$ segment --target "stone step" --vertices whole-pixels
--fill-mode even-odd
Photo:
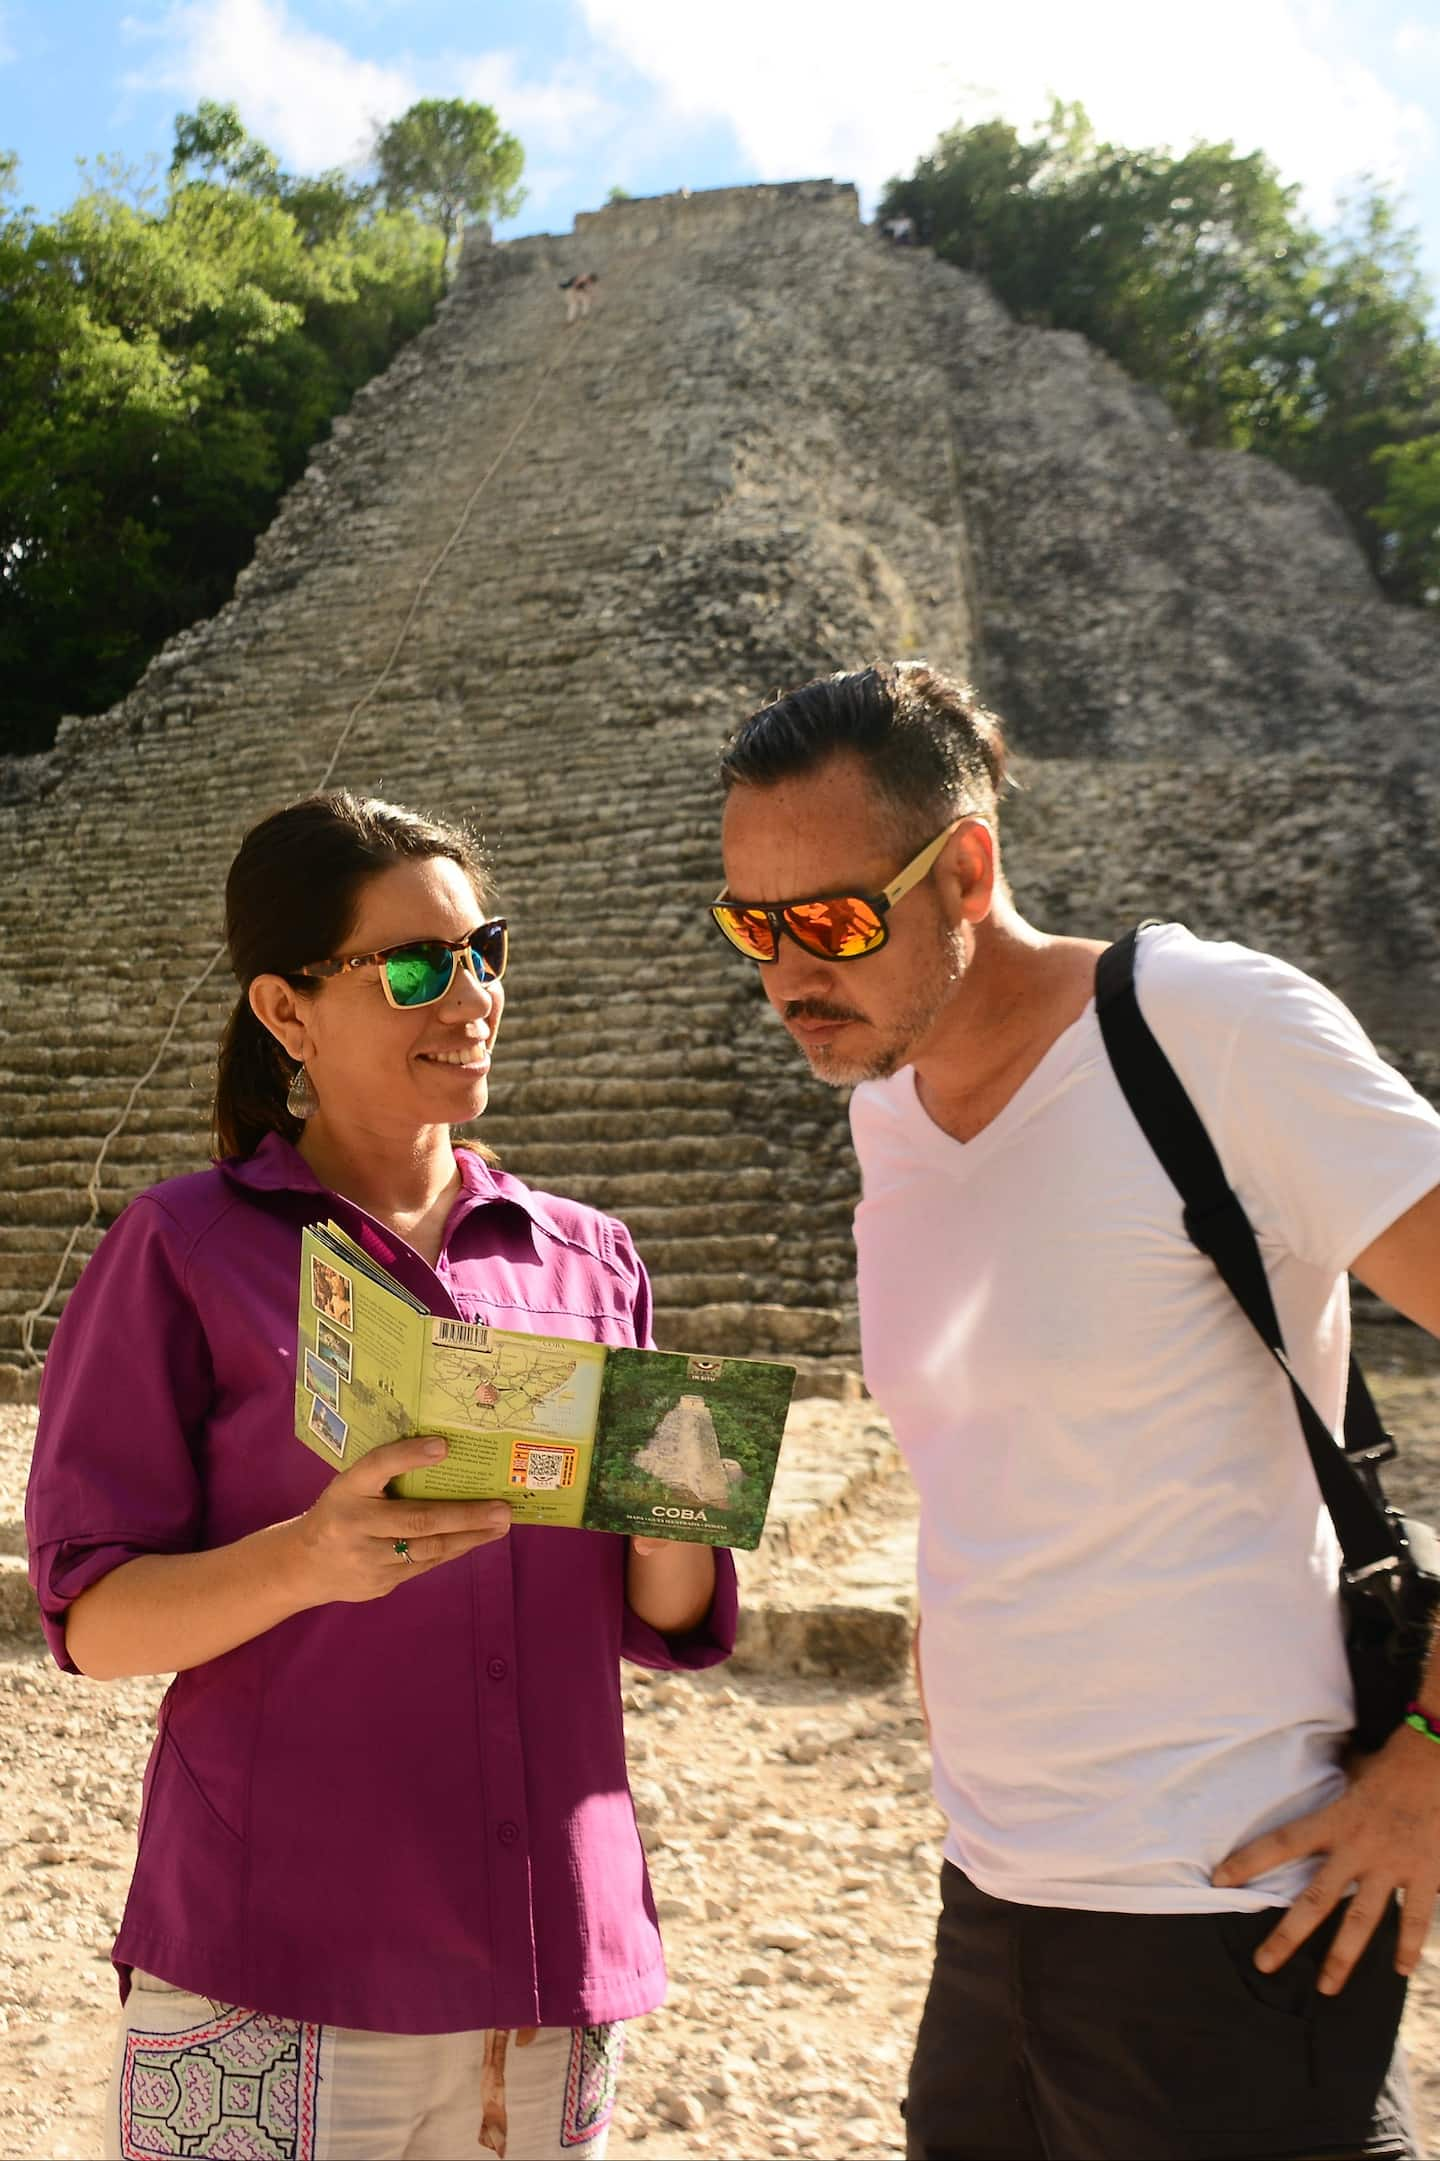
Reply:
[[[919,1506],[884,1419],[866,1402],[840,1412],[834,1404],[802,1399],[792,1407],[765,1532],[756,1552],[736,1555],[741,1589],[741,1618],[735,1657],[740,1667],[884,1679],[903,1673],[911,1655],[915,1616],[915,1550]]]
[[[0,1400],[34,1400],[34,1395],[26,1392],[32,1385],[38,1385],[38,1368],[34,1368],[34,1359],[42,1357],[48,1348],[58,1322],[58,1314],[51,1312],[33,1324],[27,1350],[21,1315],[0,1314],[0,1375],[11,1366],[23,1376],[15,1394],[10,1396],[0,1387]]]
[[[500,1149],[526,1145],[532,1138],[549,1148],[566,1145],[618,1145],[626,1130],[624,1123],[592,1107],[568,1109],[537,1107],[527,1087],[523,1103],[510,1110],[489,1111],[475,1129],[477,1135]],[[675,1101],[645,1108],[643,1118],[632,1120],[649,1136],[683,1143],[703,1139],[730,1140],[735,1130],[733,1112],[726,1106],[702,1106]]]
[[[912,1484],[898,1462],[885,1480],[868,1484],[842,1504],[840,1521],[812,1552],[753,1570],[750,1555],[736,1556],[741,1579],[741,1615],[734,1660],[743,1668],[844,1676],[857,1682],[899,1679],[911,1664],[918,1604],[914,1582],[918,1505]]]
[[[639,1141],[623,1123],[587,1115],[527,1118],[517,1115],[485,1122],[476,1132],[500,1147],[523,1148],[530,1160],[543,1155],[549,1176],[563,1176],[568,1163],[595,1162],[617,1172],[633,1167],[682,1168],[701,1163],[725,1164],[733,1160],[738,1146],[731,1122],[720,1114],[704,1114],[696,1121],[677,1111],[668,1117],[643,1120],[648,1138]],[[2,1182],[31,1183],[33,1174],[49,1164],[61,1178],[72,1165],[87,1173],[96,1156],[100,1131],[87,1130],[21,1132],[8,1139]],[[195,1154],[197,1127],[193,1121],[168,1125],[137,1125],[130,1121],[107,1145],[105,1164],[120,1166]],[[752,1153],[753,1137],[745,1136],[739,1145]]]
[[[751,1297],[783,1301],[782,1284],[815,1280],[813,1265],[803,1253],[787,1268],[787,1254],[778,1237],[729,1239],[697,1236],[688,1240],[638,1242],[656,1298],[667,1305],[742,1302]],[[11,1310],[52,1283],[69,1233],[44,1251],[0,1251],[0,1312]],[[102,1235],[92,1229],[79,1235],[61,1276],[61,1291],[67,1295]]]
[[[723,992],[689,991],[679,1007],[650,999],[624,1002],[598,1000],[594,990],[554,990],[541,1004],[518,1005],[506,1021],[505,1039],[507,1050],[510,1036],[534,1058],[543,1050],[557,1060],[576,1052],[599,1050],[614,1066],[628,1058],[627,1042],[645,1043],[659,1019],[668,1031],[682,1015],[688,1054],[670,1053],[672,1069],[679,1075],[687,1069],[689,1044],[724,1044],[734,1035],[741,1012],[736,1000]]]
[[[38,1605],[28,1579],[26,1561],[22,1556],[0,1553],[0,1642],[7,1636],[21,1635],[39,1637],[40,1626]]]
[[[33,1308],[42,1298],[53,1282],[59,1255],[21,1270],[6,1262],[0,1277],[0,1318],[13,1320]],[[64,1301],[78,1279],[88,1255],[78,1250],[67,1263],[55,1301],[55,1312],[62,1310]]]
[[[73,1168],[81,1173],[76,1183],[83,1185],[97,1154],[102,1131],[95,1129],[89,1132],[18,1134],[7,1143],[5,1168],[0,1175],[6,1185],[21,1185],[37,1180],[43,1183],[47,1166],[61,1179]],[[179,1156],[193,1161],[196,1150],[196,1128],[191,1124],[157,1128],[135,1128],[128,1121],[123,1131],[107,1142],[104,1166],[124,1167]]]
[[[123,1106],[126,1090],[116,1089],[116,1100],[105,1110],[88,1101],[67,1103],[56,1093],[42,1103],[33,1099],[30,1109],[7,1112],[0,1099],[0,1114],[8,1141],[18,1149],[31,1142],[50,1144],[55,1148],[55,1160],[82,1160],[87,1153],[91,1158]],[[162,1100],[146,1090],[126,1117],[124,1137],[184,1134],[189,1142],[208,1120],[210,1109],[209,1091],[192,1090],[182,1094],[170,1089]],[[107,1150],[107,1160],[119,1142],[113,1140]]]
[[[654,1044],[647,1029],[626,1046],[594,1045],[591,1034],[569,1025],[551,1030],[527,1027],[520,1013],[508,1017],[498,1055],[497,1082],[516,1092],[535,1084],[556,1101],[573,1090],[575,1102],[584,1102],[591,1087],[610,1091],[595,1098],[623,1108],[629,1090],[668,1091],[670,1102],[679,1104],[701,1089],[742,1091],[728,1017],[723,1041],[687,1041],[683,1047]],[[53,1100],[68,1103],[71,1095],[95,1105],[97,1129],[110,1121],[102,1113],[120,1110],[133,1083],[152,1061],[161,1032],[158,1028],[128,1047],[137,1054],[87,1068],[83,1044],[48,1065],[40,1052],[22,1057],[7,1045],[5,1073],[0,1074],[0,1109],[41,1110]],[[138,1101],[161,1108],[194,1097],[197,1114],[208,1113],[213,1036],[202,1035],[176,1043]]]
[[[755,1199],[737,1199],[728,1189],[723,1199],[712,1199],[705,1211],[705,1242],[755,1237],[775,1239],[773,1195],[768,1187]],[[644,1255],[659,1247],[667,1235],[688,1229],[684,1217],[668,1204],[651,1202],[638,1195],[626,1205],[624,1220]]]
[[[54,1045],[13,1039],[6,1047],[7,1084],[12,1087],[28,1084],[41,1099],[49,1087],[72,1078],[85,1082],[98,1067],[100,1072],[133,1081],[150,1063],[162,1037],[168,1013],[146,1027],[129,1021],[106,1033],[100,1042],[87,1045],[73,1040]]]
[[[640,1237],[629,1224],[654,1283],[664,1276],[693,1275],[704,1263],[722,1253],[736,1268],[762,1272],[773,1265],[784,1248],[778,1232],[677,1235],[656,1234]],[[667,1216],[666,1225],[673,1232],[677,1228]],[[0,1267],[5,1258],[0,1248]]]
[[[647,1141],[599,1136],[583,1141],[555,1141],[546,1127],[537,1125],[514,1152],[517,1170],[528,1180],[551,1190],[564,1191],[575,1178],[613,1180],[628,1173],[709,1172],[716,1183],[747,1175],[764,1175],[762,1166],[755,1163],[756,1143],[745,1151],[750,1160],[746,1169],[736,1165],[737,1150],[730,1136],[722,1134],[674,1134]]]
[[[566,1192],[607,1213],[626,1214],[647,1203],[667,1205],[682,1212],[690,1220],[704,1220],[704,1212],[713,1196],[715,1185],[713,1169],[688,1167],[663,1170],[630,1169],[620,1176],[591,1170],[588,1163],[575,1167],[575,1175],[560,1177],[528,1159],[516,1169],[526,1182],[544,1190]],[[759,1167],[728,1170],[725,1181],[727,1196],[774,1200],[775,1183],[772,1171]]]
[[[706,1161],[692,1162],[683,1146],[672,1163],[637,1154],[634,1144],[624,1144],[631,1167],[616,1170],[602,1143],[587,1149],[566,1148],[554,1159],[538,1141],[529,1146],[500,1150],[500,1165],[533,1189],[578,1199],[622,1216],[649,1248],[656,1240],[683,1241],[682,1251],[694,1255],[717,1240],[743,1239],[746,1258],[758,1260],[775,1251],[782,1216],[788,1225],[793,1198],[778,1168],[727,1161],[722,1176]],[[58,1250],[52,1235],[87,1217],[88,1158],[63,1185],[56,1182],[57,1166],[33,1165],[3,1185],[8,1238],[0,1254]],[[108,1156],[100,1178],[100,1223],[111,1221],[131,1196],[163,1178],[191,1174],[206,1167],[209,1154],[191,1137],[164,1155],[117,1161]],[[855,1198],[851,1168],[846,1165],[830,1199],[818,1198],[808,1220],[819,1236],[848,1231]],[[783,1243],[793,1243],[794,1229],[787,1227]],[[681,1218],[671,1211],[683,1203]]]
[[[701,1077],[686,1071],[682,1075],[683,1095],[677,1102],[675,1077],[637,1079],[622,1075],[549,1074],[527,1068],[522,1082],[510,1071],[508,1034],[502,1038],[497,1056],[496,1085],[521,1097],[515,1108],[516,1119],[559,1113],[589,1111],[598,1116],[644,1116],[648,1130],[653,1115],[679,1116],[690,1106],[707,1115],[732,1116],[744,1104],[743,1089],[734,1077]],[[485,1128],[506,1113],[503,1103],[486,1115]]]
[[[0,1228],[0,1267],[45,1262],[53,1266],[68,1243],[70,1231],[62,1226],[2,1224]],[[88,1252],[99,1242],[100,1231],[94,1230],[82,1234],[78,1244],[81,1252]]]
[[[788,1358],[792,1352],[808,1359],[830,1359],[859,1352],[858,1322],[853,1310],[736,1302],[674,1308],[655,1306],[654,1335],[660,1347],[720,1355]]]
[[[103,1191],[127,1196],[142,1186],[201,1167],[203,1159],[193,1134],[171,1136],[168,1145],[140,1148],[124,1146],[125,1136],[110,1145],[102,1172]],[[10,1160],[5,1166],[3,1191],[16,1203],[5,1210],[12,1220],[24,1220],[24,1197],[32,1192],[50,1193],[72,1166],[76,1175],[64,1189],[71,1197],[71,1207],[83,1216],[86,1211],[83,1197],[96,1150],[77,1150],[70,1165],[56,1161],[38,1146],[32,1161]]]
[[[754,1301],[773,1303],[779,1301],[785,1279],[775,1272],[739,1269],[727,1273],[718,1271],[681,1273],[668,1272],[652,1267],[650,1276],[652,1292],[657,1308],[686,1309],[729,1303],[741,1305]],[[714,1262],[723,1259],[723,1253],[714,1252],[709,1256]],[[5,1294],[0,1291],[0,1310],[4,1309]]]
[[[49,1184],[18,1189],[6,1194],[4,1206],[5,1218],[16,1228],[43,1225],[64,1226],[66,1230],[84,1220],[88,1210],[83,1191],[74,1187]],[[126,1196],[113,1194],[107,1187],[102,1220],[113,1220]]]
[[[805,1361],[808,1370],[859,1359],[853,1329],[829,1311],[813,1330],[785,1331],[785,1341],[776,1341],[776,1326],[749,1317],[744,1324],[713,1326],[706,1314],[728,1309],[720,1299],[707,1309],[695,1303],[706,1290],[742,1289],[750,1295],[743,1305],[748,1316],[765,1311],[786,1315],[804,1311],[788,1301],[814,1291],[815,1285],[804,1276],[738,1274],[696,1278],[693,1289],[684,1282],[679,1303],[659,1305],[654,1326],[665,1347],[715,1354],[770,1357]],[[78,1274],[68,1270],[60,1291],[49,1298],[50,1276],[16,1287],[0,1288],[0,1360],[26,1365],[24,1319],[45,1300],[45,1313],[31,1322],[30,1341],[34,1355],[43,1356]],[[670,1287],[662,1277],[652,1287],[663,1293]],[[831,1383],[826,1378],[815,1385],[829,1390]]]
[[[578,1102],[558,1088],[536,1103],[536,1085],[525,1083],[522,1102],[485,1114],[483,1131],[499,1147],[513,1145],[535,1130],[543,1130],[547,1142],[615,1138],[622,1126],[603,1103]],[[0,1092],[0,1111],[7,1139],[23,1161],[27,1142],[54,1147],[54,1160],[79,1160],[88,1147],[92,1155],[110,1121],[89,1099],[63,1103],[55,1094],[20,1111],[7,1111]],[[723,1135],[736,1129],[733,1091],[723,1083],[707,1083],[714,1101],[677,1100],[677,1089],[650,1085],[656,1102],[628,1104],[622,1084],[591,1083],[613,1089],[617,1109],[628,1109],[634,1127],[636,1111],[644,1111],[644,1130],[662,1135]],[[210,1116],[210,1092],[170,1089],[162,1099],[148,1088],[125,1121],[125,1135],[189,1135],[197,1120]],[[508,1069],[506,1099],[518,1090]],[[124,1093],[118,1089],[111,1116],[120,1110]]]

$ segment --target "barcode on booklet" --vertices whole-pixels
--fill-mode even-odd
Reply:
[[[437,1345],[466,1347],[483,1351],[488,1349],[489,1323],[467,1323],[446,1319],[434,1319],[432,1326],[432,1344]]]

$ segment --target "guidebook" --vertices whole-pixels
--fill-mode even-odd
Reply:
[[[403,1473],[388,1490],[408,1499],[507,1499],[519,1523],[589,1528],[754,1549],[763,1526],[795,1375],[793,1366],[767,1361],[613,1347],[565,1337],[521,1333],[432,1314],[334,1223],[303,1233],[295,1426],[299,1439],[331,1465],[346,1468],[379,1445],[420,1432],[448,1439],[448,1457]]]

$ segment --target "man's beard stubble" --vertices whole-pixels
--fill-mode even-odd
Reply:
[[[786,1006],[784,1017],[859,1021],[871,1039],[852,1048],[836,1043],[802,1047],[814,1078],[837,1088],[890,1077],[910,1061],[938,1021],[966,972],[967,963],[962,934],[937,918],[935,942],[912,973],[912,994],[899,1016],[882,1029],[854,1008],[821,1000],[797,1000]]]

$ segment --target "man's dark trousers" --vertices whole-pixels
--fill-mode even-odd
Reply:
[[[1339,1995],[1321,1997],[1314,1984],[1343,1907],[1273,1975],[1255,1969],[1251,1954],[1276,1922],[1279,1910],[1151,1915],[1025,1906],[988,1897],[947,1861],[944,1867],[936,1962],[913,2062],[906,2111],[909,2161],[1299,2161],[1299,2157],[1363,2156],[1408,2161],[1419,2153],[1397,2034],[1407,1986],[1393,1966],[1398,1914],[1394,1905]]]

